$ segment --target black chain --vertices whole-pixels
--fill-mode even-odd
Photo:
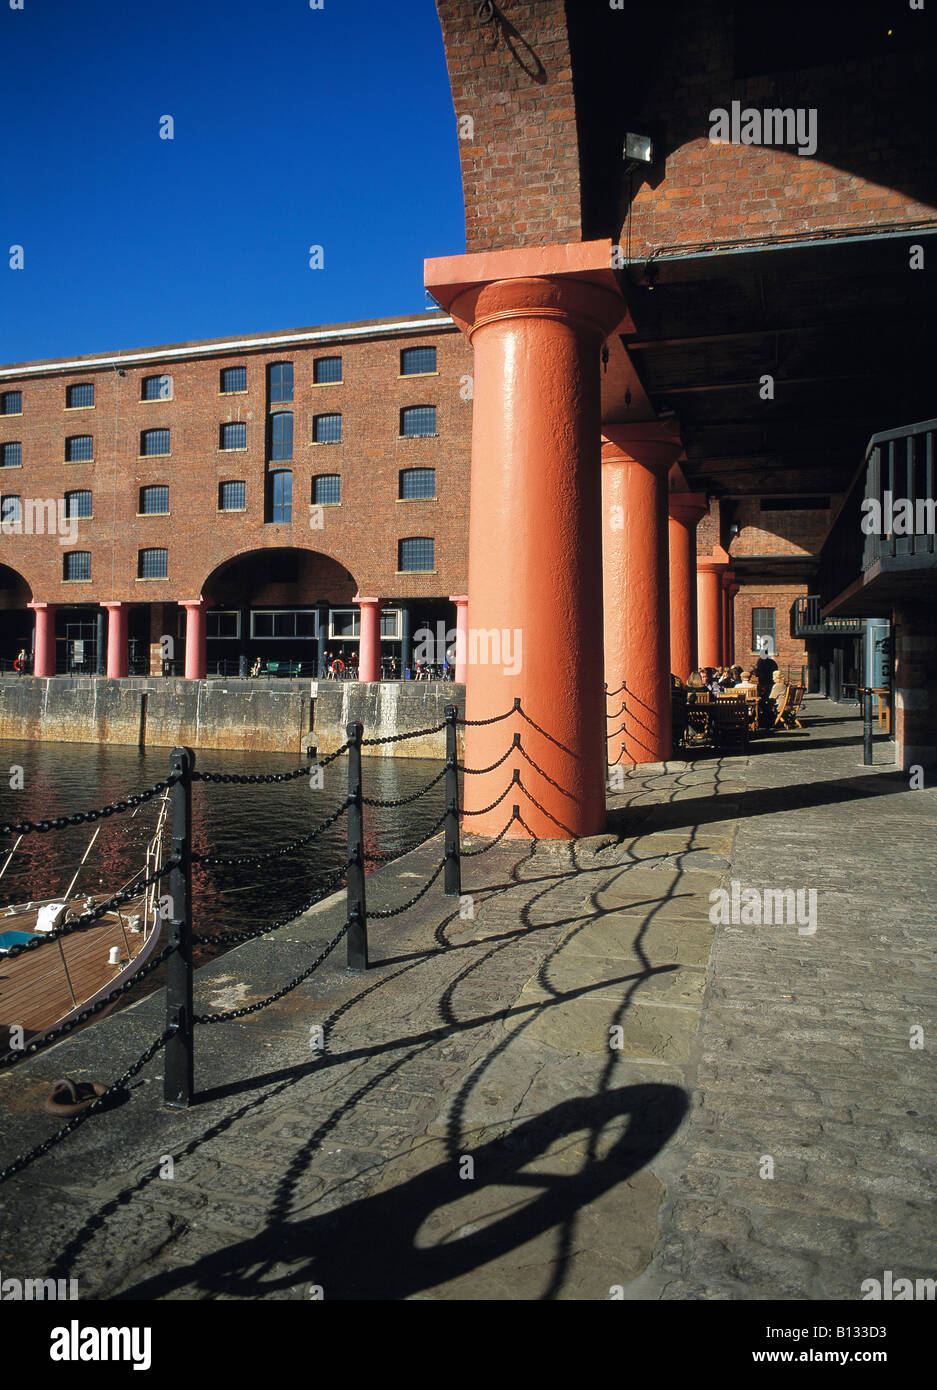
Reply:
[[[118,906],[139,896],[144,890],[160,880],[175,866],[175,859],[171,857],[162,867],[149,876],[126,888],[88,912],[82,914],[73,921],[64,924],[50,932],[35,935],[30,941],[15,945],[7,949],[6,956],[11,959],[78,931],[85,930],[99,919]]]
[[[120,814],[144,804],[169,789],[174,779],[167,779],[142,792],[133,794],[99,809],[46,819],[34,823],[30,821],[0,824],[0,835],[24,835],[32,833],[45,833],[51,830],[59,830],[96,821],[116,814]]]
[[[622,704],[618,710],[614,714],[606,715],[606,720],[610,722],[612,720],[618,717],[623,713],[627,712],[627,708],[626,704]]]
[[[514,820],[520,820],[520,816],[517,808],[513,808],[511,817],[496,837],[490,840],[490,842],[481,849],[470,850],[460,849],[460,858],[470,857],[474,857],[487,852],[504,837]]]
[[[342,755],[351,745],[347,740],[340,748],[313,763],[286,773],[256,774],[226,774],[195,770],[191,774],[193,781],[203,781],[209,783],[234,784],[240,785],[253,784],[257,785],[289,782],[302,777],[308,777],[310,773],[318,768],[323,768]]]
[[[439,783],[446,774],[447,769],[444,767],[440,773],[413,795],[394,800],[385,800],[374,798],[362,797],[362,804],[373,807],[387,808],[400,806],[414,802],[428,792],[431,788]]]
[[[251,856],[222,857],[196,854],[191,857],[192,864],[199,864],[209,867],[228,867],[253,865],[287,855],[311,843],[328,828],[336,822],[352,803],[347,797],[335,812],[318,825],[314,830],[307,835],[267,853]]]
[[[623,683],[619,688],[614,691],[610,692],[606,690],[606,698],[612,698],[620,694],[626,690],[626,685]]]
[[[344,877],[346,870],[344,866],[329,875],[311,897],[288,917],[262,927],[240,932],[231,932],[215,935],[203,933],[192,934],[192,943],[222,945],[237,944],[266,935],[289,924],[331,893],[336,883]]]
[[[392,918],[405,912],[423,897],[445,866],[446,861],[444,859],[437,867],[426,883],[413,898],[395,908],[376,910],[368,908],[368,918],[383,919]]]
[[[499,805],[505,798],[511,790],[513,786],[519,784],[515,781],[512,781],[497,799],[488,806],[477,810],[471,811],[463,809],[462,816],[480,815],[485,814]]]
[[[129,1082],[169,1039],[177,1029],[177,1024],[166,1030],[149,1045],[136,1061],[89,1106],[71,1118],[58,1130],[27,1153],[14,1160],[0,1171],[0,1183],[22,1170],[57,1144],[87,1119],[89,1115],[104,1108],[112,1095],[118,1091],[124,1089]]]
[[[519,779],[517,785],[532,804],[552,821],[561,829],[568,834],[568,829],[540,803],[536,800]]]
[[[570,793],[541,769],[526,752],[520,744],[518,744],[518,750],[531,767],[548,783],[564,795],[573,799]]]
[[[518,811],[516,818],[521,826],[525,829],[531,838],[535,843],[539,842],[536,834],[527,824],[523,819]]]
[[[362,857],[367,861],[377,863],[391,862],[408,854],[422,845],[433,836],[443,824],[449,811],[444,811],[435,824],[424,833],[422,839],[416,842],[407,848],[395,850],[385,853],[371,854],[366,852]]]
[[[556,746],[567,751],[561,743],[538,724],[525,712],[518,701],[516,708],[521,717],[536,731],[546,738]]]
[[[42,1037],[28,1044],[24,1049],[11,1051],[0,1057],[0,1066],[14,1066],[29,1056],[34,1055],[42,1048],[68,1034],[134,987],[139,981],[159,967],[176,948],[172,946],[166,946],[160,954],[154,957],[108,995],[82,1011],[73,1019],[57,1028],[44,1033]]]
[[[504,720],[508,718],[520,708],[518,704],[501,715],[486,719],[473,720],[462,717],[457,717],[456,722],[465,726],[470,726],[477,727],[490,725]]]
[[[396,735],[361,740],[361,746],[372,746],[393,743],[439,732],[446,728],[445,721],[432,727],[403,733]]]
[[[488,767],[480,769],[470,769],[461,764],[457,764],[459,770],[467,775],[480,775],[488,773],[496,769],[504,763],[510,756],[513,751],[520,747],[519,743],[514,743],[507,750],[504,755]]]
[[[349,924],[347,920],[339,933],[332,939],[312,964],[282,988],[265,999],[239,1009],[234,1009],[218,1014],[194,1015],[194,1024],[211,1024],[240,1018],[258,1011],[283,997],[309,977],[322,963],[347,933]]]

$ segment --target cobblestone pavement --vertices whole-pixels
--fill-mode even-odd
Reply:
[[[438,884],[405,916],[371,923],[372,967],[364,978],[344,970],[341,946],[308,982],[257,1015],[197,1030],[198,1103],[185,1113],[161,1108],[159,1057],[133,1083],[126,1103],[90,1120],[0,1190],[0,1267],[5,1275],[79,1278],[80,1297],[536,1299],[856,1298],[865,1277],[932,1275],[934,1144],[934,849],[937,797],[883,766],[862,769],[859,723],[825,701],[809,700],[804,733],[757,741],[750,754],[635,770],[611,802],[610,834],[574,844],[503,842],[463,864],[464,902],[444,897]],[[39,1104],[58,1075],[111,1080],[162,1027],[158,994],[0,1076],[1,1164],[54,1129]],[[234,951],[198,973],[197,1009],[218,1010],[260,999],[302,968],[343,921],[342,901],[330,901],[289,928]],[[744,888],[817,888],[817,930],[710,922],[710,893],[736,879]],[[410,897],[442,852],[439,839],[367,880],[371,907]]]

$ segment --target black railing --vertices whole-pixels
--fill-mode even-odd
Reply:
[[[856,617],[832,617],[824,619],[821,613],[822,604],[820,595],[810,595],[797,598],[790,609],[790,635],[795,638],[817,635],[835,635],[840,634],[855,635],[864,633],[864,619]]]
[[[0,1183],[15,1175],[56,1145],[93,1114],[109,1106],[155,1054],[165,1047],[164,1102],[175,1109],[190,1105],[194,1093],[196,1028],[242,1018],[276,1002],[312,975],[346,936],[349,967],[364,971],[368,966],[367,917],[386,920],[412,909],[444,872],[444,895],[461,896],[461,859],[486,853],[502,840],[516,822],[533,843],[539,839],[521,815],[519,803],[507,805],[504,826],[477,849],[462,850],[459,835],[460,804],[458,774],[489,774],[516,752],[549,782],[553,782],[524,748],[517,731],[504,755],[487,768],[467,768],[457,760],[457,725],[492,725],[516,716],[536,731],[551,739],[515,699],[510,710],[485,720],[459,718],[455,705],[446,706],[444,722],[432,727],[365,740],[360,722],[347,725],[347,743],[314,763],[285,773],[249,774],[212,773],[199,770],[191,748],[173,749],[168,780],[99,809],[41,820],[0,824],[0,836],[41,834],[121,814],[169,791],[171,803],[171,853],[163,865],[150,875],[73,920],[6,950],[8,960],[89,927],[114,907],[168,876],[169,893],[160,897],[160,916],[168,896],[168,943],[115,989],[29,1042],[13,1043],[14,1027],[0,1065],[13,1066],[59,1040],[111,1006],[168,960],[165,1028],[103,1093],[37,1146],[0,1167]],[[193,852],[191,783],[277,784],[309,776],[348,753],[348,796],[336,810],[302,838],[255,855],[223,857]],[[343,814],[347,816],[347,858],[343,865],[326,876],[315,893],[285,919],[236,932],[204,934],[194,930],[190,875],[194,866],[257,864],[275,860],[311,843]],[[339,889],[345,879],[344,923],[313,960],[272,994],[248,1005],[212,1013],[197,1013],[193,1002],[194,950],[198,944],[228,945],[264,937],[292,922]],[[444,770],[413,795],[391,801],[366,797],[363,789],[362,747],[422,737],[446,730],[446,753]],[[445,778],[445,813],[419,842],[392,854],[365,853],[363,836],[364,806],[398,807],[424,795]],[[444,830],[444,855],[411,899],[392,907],[368,909],[365,886],[365,864],[400,858],[432,840],[442,826]],[[463,815],[486,815],[516,791],[555,824],[562,824],[532,795],[515,766],[507,786],[489,805]]]
[[[873,577],[874,572],[930,568],[937,565],[937,490],[935,486],[934,440],[937,433],[937,418],[874,434],[868,442],[864,460],[836,515],[821,552],[819,570],[820,601],[824,608],[846,591]]]

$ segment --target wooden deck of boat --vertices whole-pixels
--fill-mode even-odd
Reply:
[[[24,1028],[28,1037],[49,1027],[74,1008],[58,944],[50,942],[13,958],[0,956],[0,1043],[5,1041],[3,1033],[14,1024]],[[127,931],[125,939],[116,914],[109,913],[94,925],[60,939],[76,999],[81,1005],[120,973],[128,961],[127,942],[130,947],[131,958],[135,958],[144,944],[144,933]],[[28,915],[0,918],[0,930],[30,930],[35,921],[35,912]],[[120,948],[120,965],[108,965],[110,948]]]

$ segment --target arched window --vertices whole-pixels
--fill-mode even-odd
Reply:
[[[268,475],[267,522],[272,523],[290,524],[292,518],[292,470],[275,470]]]
[[[270,404],[275,404],[293,402],[293,365],[291,361],[271,364],[268,368],[268,388]]]
[[[163,579],[168,577],[168,551],[164,548],[148,548],[138,551],[138,578],[145,579]]]
[[[400,436],[405,438],[434,436],[436,432],[436,406],[422,405],[403,408],[400,412]]]
[[[434,539],[426,537],[401,538],[398,545],[398,571],[420,572],[433,571],[435,566],[434,561]]]
[[[312,503],[316,505],[338,505],[341,501],[341,480],[339,474],[325,474],[314,477],[312,481]]]
[[[146,515],[169,514],[169,485],[148,485],[140,489],[139,506],[139,512]]]
[[[270,415],[269,428],[269,458],[274,461],[291,460],[293,456],[293,412],[278,412]]]
[[[399,498],[406,499],[435,498],[435,469],[431,468],[400,469],[399,480]]]
[[[65,514],[67,519],[76,518],[87,518],[93,515],[91,489],[70,490],[65,493]]]
[[[75,551],[64,554],[63,559],[63,580],[67,582],[82,581],[87,581],[91,579],[91,553],[86,551]]]
[[[329,413],[315,416],[313,422],[313,443],[323,443],[342,442],[342,417],[340,413]]]

